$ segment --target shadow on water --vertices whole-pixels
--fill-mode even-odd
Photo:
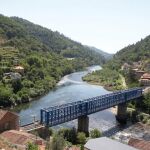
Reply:
[[[119,123],[115,126],[110,128],[107,130],[103,132],[102,131],[102,136],[110,137],[121,131],[122,131],[127,128],[131,126],[132,125],[134,124],[130,122],[126,122],[128,123],[126,124],[122,125],[124,124],[119,124]]]

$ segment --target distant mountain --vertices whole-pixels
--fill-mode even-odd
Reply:
[[[112,54],[105,52],[104,51],[94,47],[90,46],[84,46],[88,48],[89,48],[89,49],[94,51],[102,55],[102,57],[103,55],[106,60],[112,59],[114,54]]]

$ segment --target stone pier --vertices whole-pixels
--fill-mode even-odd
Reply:
[[[86,116],[82,116],[78,117],[78,132],[84,132],[88,137],[89,133],[89,117],[85,115]]]
[[[123,104],[119,104],[118,106],[116,118],[117,121],[122,124],[125,124],[127,120],[127,103],[121,103]]]

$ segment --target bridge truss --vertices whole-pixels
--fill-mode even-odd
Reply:
[[[142,88],[134,88],[132,89],[118,91],[108,94],[82,100],[74,102],[61,105],[53,106],[48,108],[42,109],[41,110],[41,124],[45,125],[50,127],[53,126],[66,122],[76,119],[81,116],[88,115],[110,108],[119,104],[128,102],[134,99],[136,99],[142,96]]]

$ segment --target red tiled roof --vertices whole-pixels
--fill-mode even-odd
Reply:
[[[145,140],[131,138],[128,143],[129,145],[134,147],[140,150],[150,150],[150,141],[143,141]]]
[[[8,130],[10,131],[6,131],[1,134],[2,137],[6,139],[11,143],[21,145],[25,145],[29,142],[36,142],[34,141],[39,140],[44,141],[40,138],[36,138],[36,136],[32,134],[19,131],[13,130]],[[41,143],[40,144],[41,146]]]
[[[144,75],[140,78],[145,79],[150,79],[150,74],[148,73],[147,73],[143,74]]]

